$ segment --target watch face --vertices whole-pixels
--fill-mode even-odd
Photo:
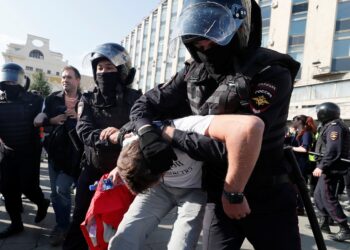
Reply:
[[[239,204],[243,202],[244,194],[242,193],[234,193],[226,192],[224,189],[223,193],[224,195],[231,204]]]

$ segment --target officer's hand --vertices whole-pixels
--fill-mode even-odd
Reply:
[[[139,129],[138,134],[140,138],[140,147],[142,151],[144,157],[150,169],[153,174],[160,174],[170,169],[173,164],[173,161],[177,159],[176,155],[173,150],[169,143],[164,140],[161,136],[161,132],[154,127],[150,125],[146,125],[146,127]]]
[[[229,203],[229,202],[225,196],[222,196],[222,201],[223,209],[225,213],[229,218],[238,220],[241,219],[245,218],[246,216],[250,214],[251,211],[248,203],[245,197],[244,198],[242,203],[238,204],[233,204]]]
[[[112,144],[116,144],[118,143],[118,139],[119,131],[117,131],[113,133],[108,137],[108,139]]]
[[[103,129],[101,133],[100,132],[100,137],[98,138],[102,141],[103,140],[108,140],[111,134],[112,135],[114,133],[120,131],[116,128],[114,127],[108,127],[104,129]]]
[[[50,119],[50,124],[55,125],[60,125],[64,124],[65,120],[66,122],[67,116],[65,114],[61,114],[59,115],[54,117]]]
[[[73,119],[77,119],[77,114],[75,110],[73,109],[68,109],[65,111],[65,115],[68,117]]]
[[[313,176],[318,177],[320,177],[322,174],[323,170],[319,168],[315,168],[315,170],[313,172]]]

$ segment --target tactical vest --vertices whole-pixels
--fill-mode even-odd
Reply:
[[[125,124],[129,121],[130,111],[135,101],[140,97],[141,93],[137,91],[131,89],[127,89],[125,93],[123,102],[121,105],[109,106],[106,107],[94,105],[93,100],[94,102],[93,95],[88,96],[89,103],[93,111],[93,117],[96,126],[95,129],[103,129],[109,127],[121,128]],[[111,171],[116,165],[117,160],[120,152],[120,145],[117,144],[112,146],[106,147],[102,145],[100,146],[98,145],[94,148],[85,145],[85,152],[89,162],[95,167],[101,169],[103,173]]]
[[[319,137],[317,141],[315,151],[320,154],[324,154],[326,151],[327,134],[327,130],[332,126],[336,125],[341,127],[342,131],[342,148],[340,158],[348,159],[349,157],[350,143],[350,133],[349,129],[345,123],[340,119],[337,119],[333,121],[328,123],[324,126],[322,128],[319,134]],[[346,173],[349,166],[349,163],[342,162],[339,158],[334,165],[330,167],[330,172],[342,174],[343,172]],[[323,158],[318,156],[317,155],[316,160],[319,161]]]
[[[249,106],[249,102],[255,85],[260,83],[254,80],[260,74],[273,65],[280,65],[288,69],[291,73],[292,82],[294,80],[299,68],[299,64],[288,56],[274,51],[263,48],[259,48],[246,56],[246,60],[235,64],[235,73],[231,75],[227,75],[221,82],[217,83],[212,79],[206,71],[203,64],[192,62],[188,65],[188,70],[184,78],[187,83],[187,93],[192,112],[196,114],[204,115],[211,114],[253,113]],[[288,114],[288,101],[279,115],[270,127],[269,131],[264,134],[261,152],[258,160],[247,187],[263,176],[268,177],[285,173],[287,171],[285,168],[286,163],[283,154],[283,148],[285,129],[285,124]],[[209,166],[206,176],[209,176],[204,181],[209,188],[213,189],[214,185],[217,190],[221,190],[217,183],[224,180],[225,172],[216,167],[214,172]]]
[[[206,70],[203,63],[197,63],[193,61],[188,65],[189,68],[184,78],[187,83],[187,88],[188,96],[192,112],[195,114],[203,115],[212,114],[223,114],[249,112],[248,108],[249,100],[251,96],[252,80],[267,69],[273,65],[280,65],[290,69],[293,80],[293,82],[299,68],[298,63],[293,63],[288,56],[274,51],[263,48],[260,48],[250,53],[245,57],[249,59],[235,65],[236,71],[233,75],[228,75],[217,84],[214,80],[210,78],[209,74]]]
[[[34,95],[30,93],[25,92],[21,93],[17,99],[13,101],[8,101],[0,102],[0,137],[4,142],[7,146],[17,151],[23,151],[30,154],[33,150],[38,148],[40,144],[39,130],[33,126],[33,122],[35,117],[41,110],[42,105],[42,101],[41,97]]]

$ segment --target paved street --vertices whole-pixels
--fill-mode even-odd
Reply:
[[[49,234],[54,224],[54,216],[52,207],[49,208],[49,212],[45,220],[41,223],[37,225],[33,225],[33,221],[36,213],[36,207],[26,199],[23,200],[24,206],[23,220],[25,224],[25,231],[17,236],[12,237],[5,240],[0,240],[0,250],[21,250],[38,249],[43,250],[60,249],[60,247],[53,248],[49,244]],[[166,243],[169,237],[175,216],[175,211],[170,214],[164,219],[156,231],[150,237],[144,249],[153,249],[155,250],[166,249]],[[299,217],[300,221],[300,228],[302,239],[302,245],[304,250],[317,249],[315,245],[311,230],[308,224],[307,218],[305,216]],[[43,163],[41,171],[41,184],[46,197],[49,197],[50,190],[49,189],[49,184],[47,164]],[[324,235],[326,239],[326,243],[329,250],[333,250],[337,249],[342,250],[350,250],[350,242],[344,243],[338,243],[327,239],[327,235]],[[1,202],[0,211],[0,230],[4,229],[9,221],[7,214],[6,214],[3,202]],[[254,248],[246,241],[242,247],[242,249],[249,250]],[[331,227],[332,232],[336,232],[339,227]],[[202,249],[200,240],[197,248],[198,250]]]

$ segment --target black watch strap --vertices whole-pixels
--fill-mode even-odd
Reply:
[[[223,194],[226,199],[228,200],[230,204],[239,204],[243,202],[244,197],[244,193],[240,192],[228,192],[224,190],[223,189]]]

